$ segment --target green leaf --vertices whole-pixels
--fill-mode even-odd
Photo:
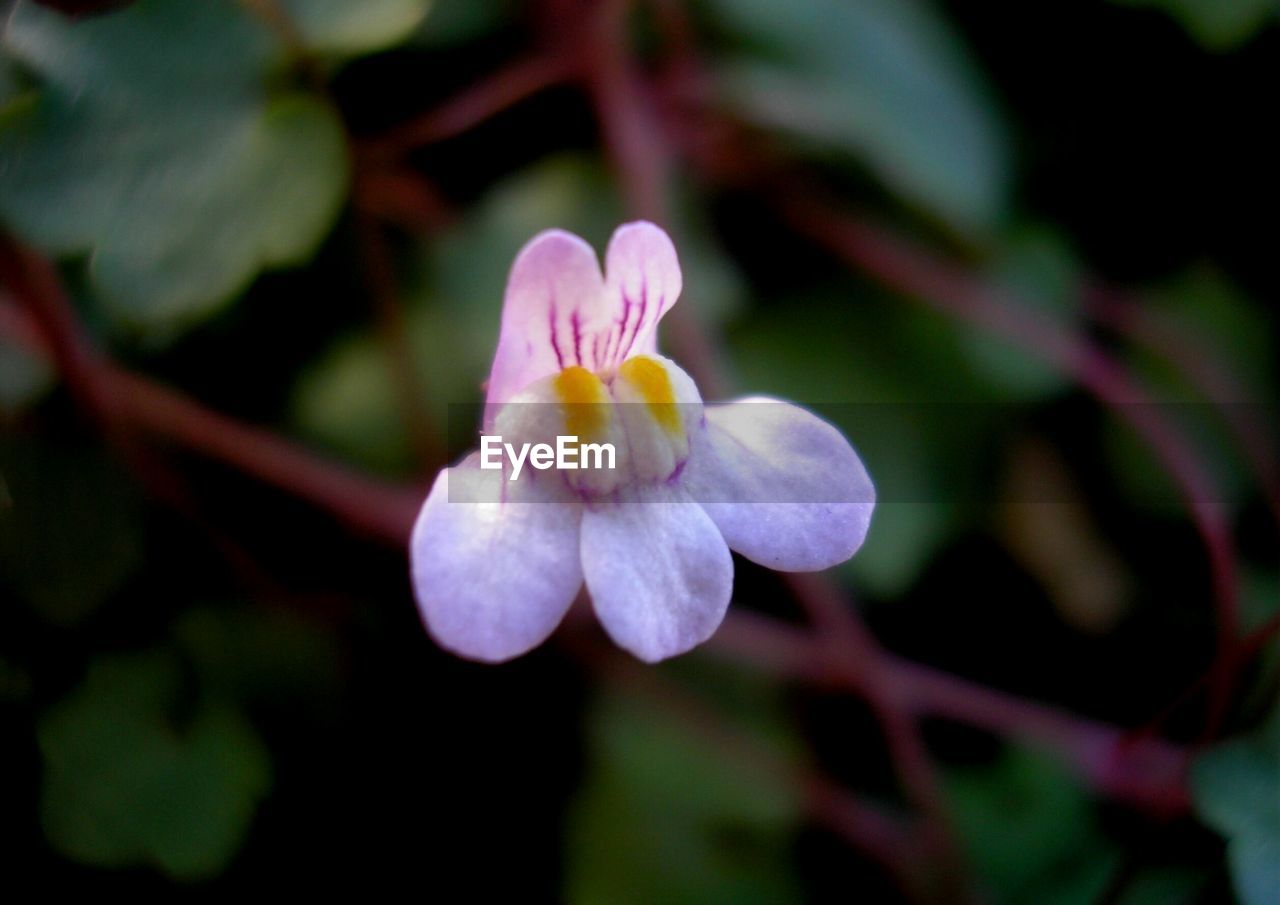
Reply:
[[[739,52],[720,68],[721,82],[731,102],[752,122],[796,136],[810,144],[843,152],[859,160],[888,187],[961,231],[990,231],[1005,213],[1011,177],[1011,153],[1006,127],[975,63],[950,23],[926,0],[797,0],[786,5],[785,15],[769,0],[707,0],[716,25],[730,32],[736,45],[758,48],[752,57]]]
[[[338,668],[340,655],[334,635],[323,627],[290,612],[260,604],[234,602],[224,606],[202,606],[185,611],[174,626],[175,639],[200,678],[202,688],[244,703],[293,706],[299,703],[326,706],[337,699],[341,686]]]
[[[1280,710],[1265,725],[1250,735],[1224,742],[1199,757],[1192,767],[1191,784],[1194,805],[1205,822],[1226,837],[1228,862],[1237,894],[1242,905],[1273,905],[1280,882]]]
[[[567,846],[569,856],[566,899],[576,905],[592,903],[758,903],[798,901],[799,894],[785,854],[799,820],[798,792],[789,777],[766,769],[753,759],[729,757],[697,729],[682,725],[672,713],[653,704],[611,694],[598,702],[591,716],[591,769],[570,817]],[[754,704],[758,717],[764,710],[761,697]]]
[[[992,892],[994,901],[1011,905],[1088,905],[1097,901],[1119,861],[1119,852],[1101,833],[1095,807],[1073,777],[1051,758],[1020,748],[1011,748],[994,765],[950,771],[946,783],[959,834],[964,840],[980,877]]]
[[[1276,19],[1280,6],[1275,0],[1115,0],[1125,5],[1160,9],[1179,22],[1194,39],[1208,49],[1221,52],[1230,50],[1246,42],[1265,26]]]
[[[22,347],[0,335],[0,423],[13,418],[27,408],[40,400],[55,383],[54,371],[44,358],[32,354]]]
[[[241,290],[261,269],[300,264],[309,258],[332,223],[345,191],[347,160],[341,125],[328,105],[303,93],[269,88],[284,52],[273,35],[238,4],[211,0],[142,0],[122,11],[76,22],[26,1],[16,6],[5,34],[6,52],[37,75],[41,88],[11,104],[0,115],[0,216],[27,240],[56,255],[90,254],[91,282],[110,314],[124,329],[169,334],[209,314]]]
[[[350,0],[280,0],[283,10],[301,34],[303,41],[309,49],[329,53],[347,55],[364,53],[396,44],[412,35],[432,7],[432,0],[361,0],[357,3]]]
[[[497,30],[505,24],[512,22],[522,10],[518,0],[433,0],[429,13],[422,28],[418,32],[415,43],[430,47],[454,45],[471,41]]]
[[[1116,898],[1117,905],[1190,905],[1201,900],[1200,895],[1210,878],[1210,872],[1203,868],[1180,866],[1161,866],[1143,869],[1135,876],[1125,882],[1123,890]]]
[[[343,457],[383,474],[393,475],[409,473],[413,465],[413,451],[397,403],[398,396],[385,344],[373,331],[363,331],[342,339],[302,373],[292,395],[291,418],[301,433],[312,441]],[[415,315],[405,319],[414,338],[420,333]],[[421,355],[414,355],[417,362],[424,361]]]
[[[1030,314],[1071,329],[1079,328],[1079,302],[1082,286],[1079,266],[1066,242],[1057,233],[1045,228],[1032,227],[1018,230],[1007,240],[988,267],[988,280],[1010,294],[1012,301]],[[1000,394],[1014,400],[1039,401],[1068,389],[1071,383],[1060,367],[1047,363],[1041,355],[1007,339],[973,327],[963,331],[963,348],[978,373]]]
[[[1274,421],[1277,369],[1269,338],[1271,326],[1263,308],[1210,267],[1196,267],[1146,294],[1141,302],[1151,318],[1173,337],[1177,357],[1171,361],[1167,354],[1135,342],[1125,357],[1158,404],[1158,414],[1174,424],[1203,461],[1213,479],[1220,501],[1232,510],[1243,504],[1255,483],[1238,444],[1228,430],[1225,419],[1202,390],[1188,379],[1186,371],[1192,367],[1228,377],[1215,391],[1216,400],[1267,430]],[[1126,425],[1113,418],[1104,437],[1109,456],[1126,492],[1143,505],[1166,512],[1182,512],[1186,505],[1164,468],[1158,467],[1150,448]]]
[[[162,651],[104,657],[92,663],[84,684],[47,714],[37,728],[44,765],[40,818],[49,841],[67,857],[100,867],[155,866],[174,878],[191,881],[215,875],[231,861],[270,782],[270,764],[264,744],[239,712],[225,704],[201,700],[178,723],[173,716],[180,692],[178,663],[168,652]]]
[[[108,599],[142,563],[142,507],[131,482],[116,465],[96,451],[65,448],[15,439],[0,445],[0,468],[6,476],[8,502],[0,508],[0,576],[30,605],[54,624],[70,625],[82,620]]]

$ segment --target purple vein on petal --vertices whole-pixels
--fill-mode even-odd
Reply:
[[[642,281],[641,286],[641,295],[639,305],[639,312],[633,332],[630,340],[627,344],[625,353],[621,356],[624,359],[629,356],[634,346],[641,328],[644,322],[647,310],[647,281]]]
[[[556,356],[559,369],[563,370],[565,366],[563,355],[558,342],[557,313],[556,304],[553,296],[549,306],[549,317],[550,337],[553,350]]]
[[[571,313],[570,322],[571,326],[574,346],[574,353],[577,364],[582,366],[583,362],[581,348],[581,343],[582,337],[580,312],[576,309]]]

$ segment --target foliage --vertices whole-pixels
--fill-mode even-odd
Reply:
[[[193,880],[217,874],[235,854],[257,804],[270,786],[269,752],[240,713],[226,703],[202,701],[188,707],[180,723],[174,716],[180,693],[179,671],[171,654],[162,650],[140,654],[103,657],[91,665],[84,686],[52,710],[41,722],[38,735],[45,762],[42,821],[51,842],[68,857],[108,868],[151,863],[177,879]]]
[[[785,16],[778,16],[776,5],[758,0],[715,0],[709,4],[712,17],[748,49],[763,47],[766,53],[739,54],[727,61],[721,76],[729,98],[754,122],[795,135],[813,144],[829,147],[860,161],[893,190],[958,229],[983,231],[996,227],[1006,211],[1012,164],[1006,126],[993,109],[988,90],[962,43],[946,21],[925,0],[803,0],[789,5]]]
[[[798,790],[789,776],[739,758],[729,739],[718,740],[712,727],[694,733],[680,723],[676,709],[611,693],[595,704],[590,716],[592,766],[572,815],[567,841],[569,848],[568,900],[575,903],[687,902],[762,903],[795,901],[797,895],[786,858],[787,840],[798,822]],[[787,749],[776,744],[785,737],[763,694],[746,708],[754,726],[771,730],[774,757]]]
[[[4,35],[7,52],[38,79],[38,87],[8,104],[0,119],[0,153],[9,163],[0,174],[0,216],[41,247],[60,255],[91,253],[91,280],[122,329],[172,332],[211,312],[239,291],[260,268],[302,263],[309,258],[333,220],[344,191],[347,164],[340,123],[325,102],[297,90],[269,87],[285,60],[283,44],[239,5],[210,0],[144,0],[122,11],[72,23],[54,12],[23,1],[15,8]]]
[[[1214,681],[1213,573],[1186,501],[1124,407],[1110,407],[1035,341],[1013,342],[970,309],[972,286],[999,317],[1039,323],[1136,382],[1204,473],[1227,519],[1244,632],[1268,631],[1279,607],[1273,516],[1259,479],[1276,447],[1277,327],[1270,239],[1252,223],[1272,167],[1265,131],[1275,0],[1127,0],[1012,13],[926,0],[722,0],[632,5],[618,48],[591,4],[450,0],[151,0],[104,4],[16,0],[0,43],[0,239],[51,259],[71,309],[49,315],[0,275],[0,747],[6,868],[47,888],[128,893],[182,883],[234,894],[278,872],[320,883],[357,873],[441,896],[448,875],[466,876],[473,896],[574,902],[888,900],[911,889],[812,800],[815,773],[903,824],[909,872],[923,831],[883,720],[903,677],[948,720],[920,730],[976,895],[998,905],[1184,905],[1226,896],[1227,873],[1240,905],[1270,905],[1280,884],[1280,719],[1207,747],[1191,770],[1194,815],[1168,824],[1113,785],[1154,780],[1117,769],[1106,803],[1088,780],[1100,722],[1127,738],[1205,676]],[[832,594],[850,593],[889,672],[884,700],[867,707],[877,659],[842,645],[793,653],[814,628],[792,585],[738,560],[732,625],[717,650],[654,669],[614,670],[571,614],[561,646],[497,668],[460,663],[433,647],[414,613],[401,550],[380,550],[333,503],[370,473],[414,495],[426,479],[420,433],[451,457],[472,445],[509,264],[540,229],[569,228],[599,248],[630,209],[645,164],[662,171],[663,210],[684,270],[683,335],[662,337],[668,352],[702,336],[736,392],[786,397],[817,410],[851,438],[876,482],[878,503],[866,547],[830,575]],[[1225,726],[1273,707],[1280,656],[1272,642],[1241,667]],[[1174,122],[1140,104],[1108,119],[1106,94],[1141,90],[1150,82],[1204,85],[1204,99],[1173,92]],[[78,351],[82,340],[108,410],[85,417],[73,379],[59,387],[58,356]],[[792,200],[827,203],[864,242],[854,267]],[[1159,197],[1133,196],[1124,153],[1159,131]],[[1154,728],[1176,747],[1201,734],[1205,715],[1195,694]],[[420,116],[451,136],[388,153],[384,139]],[[579,61],[562,85],[544,86],[529,71]],[[117,396],[125,373],[154,384],[155,397]],[[634,110],[620,110],[611,79],[635,79]],[[64,312],[80,332],[33,343]],[[751,674],[720,671],[722,656],[758,660]],[[362,515],[383,497],[339,501]],[[969,682],[994,686],[973,703]]]
[[[1192,786],[1197,809],[1206,821],[1227,838],[1227,852],[1234,885],[1242,905],[1263,905],[1273,901],[1280,884],[1280,784],[1280,713],[1252,735],[1225,742],[1202,755],[1194,765]]]

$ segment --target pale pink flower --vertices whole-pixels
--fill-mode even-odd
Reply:
[[[425,625],[440,645],[466,658],[495,662],[519,656],[543,642],[557,626],[585,583],[596,614],[613,641],[650,663],[682,653],[708,639],[723,620],[734,586],[731,550],[766,567],[787,571],[821,570],[851,558],[865,538],[874,506],[874,487],[854,449],[833,426],[797,406],[758,397],[705,407],[691,377],[656,350],[657,324],[679,297],[683,282],[674,247],[664,231],[645,221],[620,226],[608,245],[603,276],[592,248],[577,236],[554,229],[538,234],[520,251],[509,276],[497,349],[488,382],[484,429],[508,442],[552,441],[557,434],[616,444],[616,468],[570,471],[525,469],[511,482],[509,469],[482,469],[478,452],[440,473],[419,515],[411,540],[412,580]]]

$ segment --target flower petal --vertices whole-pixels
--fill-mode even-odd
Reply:
[[[583,327],[598,320],[605,301],[604,283],[594,250],[582,239],[562,230],[549,230],[539,233],[522,248],[513,265],[506,288],[499,339],[487,386],[485,423],[490,426],[499,406],[533,381],[556,373],[568,365],[579,363]]]
[[[689,494],[699,502],[723,534],[730,548],[757,563],[783,571],[817,571],[850,559],[867,535],[875,500],[875,489],[858,455],[838,429],[802,408],[775,400],[756,397],[705,408],[707,430],[694,433],[694,448],[681,480]]]
[[[581,548],[583,573],[598,617],[612,640],[644,661],[655,662],[684,652],[709,638],[722,621],[731,596],[733,576],[732,559],[719,531],[700,507],[679,490],[659,485],[630,491],[620,502],[586,510],[583,517]]]
[[[656,324],[678,297],[682,278],[673,245],[664,230],[644,221],[619,226],[612,237],[606,254],[608,279],[603,278],[594,251],[583,239],[559,229],[540,232],[518,254],[507,283],[499,341],[488,383],[485,418],[486,427],[492,424],[498,408],[530,383],[576,364],[597,373],[612,369],[632,354],[653,353],[656,347]]]
[[[418,604],[428,630],[441,646],[467,658],[491,662],[507,660],[531,650],[547,638],[558,625],[583,583],[578,546],[582,507],[567,497],[559,480],[538,480],[523,475],[518,482],[506,482],[503,470],[480,470],[478,453],[473,455],[440,473],[420,513],[411,538],[412,579]]]
[[[607,358],[601,362],[601,367],[613,367],[633,355],[656,353],[657,323],[675,303],[682,289],[682,276],[675,249],[667,233],[648,221],[638,221],[620,226],[612,236],[606,252],[606,295],[612,308],[620,317],[621,331],[614,342],[606,344]]]

